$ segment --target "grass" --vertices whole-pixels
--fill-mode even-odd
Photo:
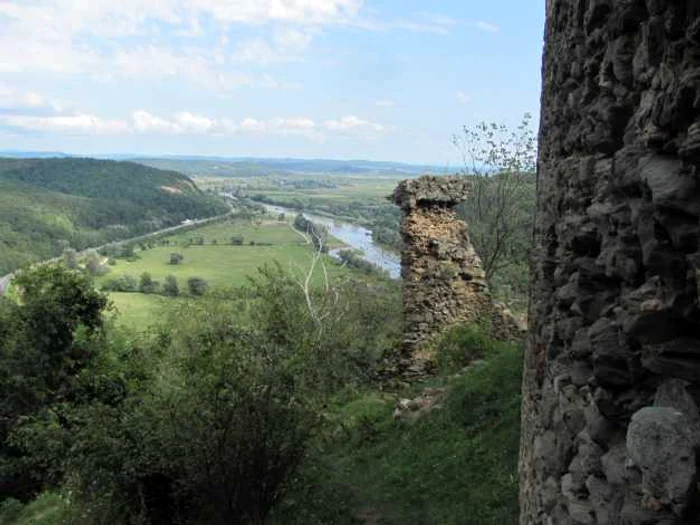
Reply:
[[[63,518],[66,507],[66,502],[57,494],[50,492],[44,492],[37,499],[25,505],[18,501],[13,499],[6,500],[0,503],[0,523],[4,525],[57,525],[63,523]]]
[[[259,267],[277,262],[286,270],[300,278],[310,269],[313,253],[311,246],[286,222],[266,220],[258,224],[240,220],[222,222],[168,237],[171,246],[160,246],[138,252],[138,258],[132,261],[121,259],[113,266],[109,266],[110,272],[97,278],[97,287],[122,275],[130,275],[137,278],[144,272],[150,273],[153,279],[162,284],[168,275],[174,275],[178,280],[181,293],[187,292],[187,280],[191,277],[200,277],[206,280],[211,288],[243,286],[247,284],[249,277],[255,275]],[[126,293],[111,292],[110,297],[117,309],[119,324],[138,329],[144,329],[156,322],[166,306],[172,303],[173,299],[154,294]],[[352,270],[335,264],[329,257],[323,256],[329,279],[349,274]],[[313,275],[313,284],[321,284],[324,278],[323,271],[319,264]],[[168,263],[172,252],[180,253],[185,257],[181,263],[175,265]],[[245,245],[232,245],[229,240],[234,236],[243,236]],[[185,246],[189,239],[204,238],[206,244]],[[257,244],[249,245],[250,240]],[[217,244],[210,243],[217,239]]]
[[[116,308],[117,319],[120,325],[135,329],[142,329],[153,325],[157,323],[163,314],[167,306],[172,305],[175,299],[153,294],[129,293],[109,293],[110,299]]]
[[[215,240],[220,244],[229,244],[232,236],[242,236],[245,245],[252,241],[256,243],[266,243],[280,245],[305,243],[302,237],[294,231],[288,222],[281,222],[274,220],[265,220],[257,224],[240,220],[235,220],[210,225],[170,237],[172,242],[183,243],[191,238],[203,237],[208,244]]]
[[[213,245],[193,246],[187,248],[179,247],[158,247],[139,253],[140,258],[134,261],[119,260],[117,265],[111,267],[111,271],[98,279],[98,284],[121,275],[131,275],[136,277],[148,271],[154,279],[162,283],[167,275],[173,275],[179,280],[181,291],[186,285],[186,280],[190,277],[200,277],[208,281],[211,287],[226,287],[244,285],[247,281],[247,277],[255,274],[257,268],[278,261],[282,267],[300,275],[309,268],[312,258],[312,251],[310,247],[302,245],[252,246]],[[346,273],[348,270],[336,266],[330,258],[324,257],[330,278]],[[169,264],[169,255],[173,252],[181,253],[184,257],[182,262],[175,265]],[[320,283],[323,276],[320,267],[315,274],[315,282]]]
[[[450,391],[443,408],[412,425],[393,420],[392,413],[396,398],[376,391],[369,392],[348,402],[339,409],[337,414],[343,424],[331,444],[324,446],[318,460],[307,466],[305,474],[309,490],[295,495],[288,509],[282,508],[274,523],[335,523],[339,525],[355,523],[438,525],[517,525],[519,516],[517,470],[519,444],[521,351],[512,345],[489,343],[485,362],[473,367],[461,376],[444,376],[431,382],[431,386],[441,383]],[[416,388],[416,384],[408,391],[400,394],[410,396]],[[296,505],[296,513],[284,514]],[[472,349],[463,348],[467,356]]]
[[[518,346],[485,340],[479,333],[463,334],[459,338],[463,343],[461,351],[467,358],[475,353],[470,344],[478,343],[478,356],[485,358],[460,375],[442,375],[422,385],[418,383],[394,393],[374,390],[339,399],[329,406],[327,431],[312,450],[301,472],[293,481],[293,490],[269,517],[270,525],[470,525],[517,525],[519,516],[517,465],[518,460],[522,353]],[[50,491],[27,505],[11,501],[0,506],[0,522],[4,525],[63,525],[66,502]],[[397,399],[415,395],[425,385],[446,387],[448,395],[441,408],[412,424],[395,420],[391,415]],[[458,360],[454,336],[445,350]]]

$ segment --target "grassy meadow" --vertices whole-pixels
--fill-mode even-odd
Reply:
[[[150,273],[153,279],[162,285],[167,276],[172,275],[177,278],[181,294],[187,294],[187,280],[193,276],[206,280],[210,288],[223,288],[243,286],[256,274],[258,268],[277,263],[285,270],[300,278],[309,270],[314,255],[312,248],[301,234],[294,229],[289,222],[268,219],[252,221],[241,219],[234,219],[226,222],[213,224],[168,237],[169,245],[155,247],[137,252],[137,257],[132,260],[118,259],[108,272],[95,279],[98,287],[116,278],[126,275],[137,278],[145,272]],[[156,322],[164,309],[177,298],[167,297],[157,294],[110,292],[110,297],[116,309],[119,323],[138,329],[144,329]],[[353,270],[338,266],[329,256],[323,256],[327,274],[330,279],[347,274]],[[319,264],[314,273],[313,284],[321,284],[325,278],[323,269]],[[181,253],[184,259],[178,264],[170,264],[170,253]],[[234,245],[230,242],[232,237],[242,238],[243,244]],[[201,238],[204,244],[189,244]]]

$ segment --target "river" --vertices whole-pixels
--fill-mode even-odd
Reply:
[[[371,230],[358,225],[322,216],[305,213],[303,215],[311,222],[322,225],[328,230],[329,234],[341,241],[351,248],[361,252],[363,258],[388,272],[391,278],[398,279],[401,272],[399,256],[382,248],[373,240]],[[274,205],[260,203],[270,212],[274,214],[297,215],[299,211]],[[332,256],[344,248],[338,248],[328,252]]]

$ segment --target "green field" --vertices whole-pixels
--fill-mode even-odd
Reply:
[[[141,329],[157,324],[166,309],[168,305],[173,305],[177,299],[162,296],[153,294],[129,293],[110,293],[110,298],[115,308],[115,313],[119,324],[130,328]]]
[[[120,260],[116,266],[111,267],[111,271],[98,279],[98,285],[117,276],[126,274],[137,277],[148,271],[154,279],[162,283],[166,276],[173,275],[179,280],[181,288],[189,277],[200,277],[208,281],[209,285],[215,287],[227,287],[245,284],[248,276],[254,275],[257,268],[278,261],[283,269],[302,274],[309,268],[312,260],[312,249],[304,245],[257,246],[205,245],[186,247],[159,247],[139,253],[140,258],[132,262]],[[323,257],[330,276],[335,276],[344,272],[327,257]],[[169,256],[170,252],[180,252],[185,258],[180,264],[174,265],[169,264]],[[320,269],[316,277],[321,278]]]
[[[299,279],[303,278],[310,268],[314,254],[311,245],[307,245],[303,237],[286,222],[263,220],[257,223],[241,220],[222,222],[168,237],[170,246],[159,246],[138,252],[138,259],[131,261],[119,259],[114,266],[109,266],[109,272],[99,277],[96,282],[98,287],[122,275],[129,275],[137,278],[144,272],[150,273],[153,279],[162,284],[168,275],[174,275],[178,280],[181,294],[187,294],[187,281],[191,276],[205,279],[211,288],[220,288],[244,286],[260,267],[279,263],[281,268]],[[119,324],[141,329],[155,324],[166,306],[173,304],[174,299],[156,294],[110,292],[110,297],[117,310]],[[353,271],[337,265],[331,258],[324,256],[323,260],[329,280]],[[324,277],[323,267],[317,265],[313,278],[313,284],[322,284]],[[176,252],[182,254],[184,258],[180,264],[169,264],[170,254]],[[233,245],[229,242],[232,236],[243,236],[244,245]],[[204,245],[188,244],[190,239],[194,240],[200,237],[204,239]]]
[[[289,222],[278,221],[267,218],[256,223],[242,220],[234,220],[210,225],[170,237],[171,242],[183,244],[192,238],[199,237],[204,238],[206,244],[210,244],[215,241],[219,244],[229,244],[232,236],[242,236],[244,244],[249,244],[251,240],[256,244],[273,244],[278,245],[305,244],[304,237],[294,230]]]

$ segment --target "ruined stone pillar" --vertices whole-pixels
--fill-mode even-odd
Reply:
[[[521,524],[631,524],[660,525],[700,523],[700,495],[698,491],[698,403],[700,399],[700,313],[698,307],[697,272],[700,265],[700,0],[548,0],[538,176],[538,198],[530,311],[530,336],[525,363],[520,474]]]
[[[453,207],[467,199],[471,184],[463,177],[454,176],[448,177],[423,176],[401,182],[394,192],[393,201],[403,209],[402,235],[404,243],[402,255],[403,297],[406,328],[404,344],[407,353],[411,353],[446,328],[459,322],[487,322],[493,325],[494,331],[508,336],[519,333],[514,320],[504,315],[504,309],[494,304],[489,293],[480,260],[469,239],[466,225],[458,216]]]

